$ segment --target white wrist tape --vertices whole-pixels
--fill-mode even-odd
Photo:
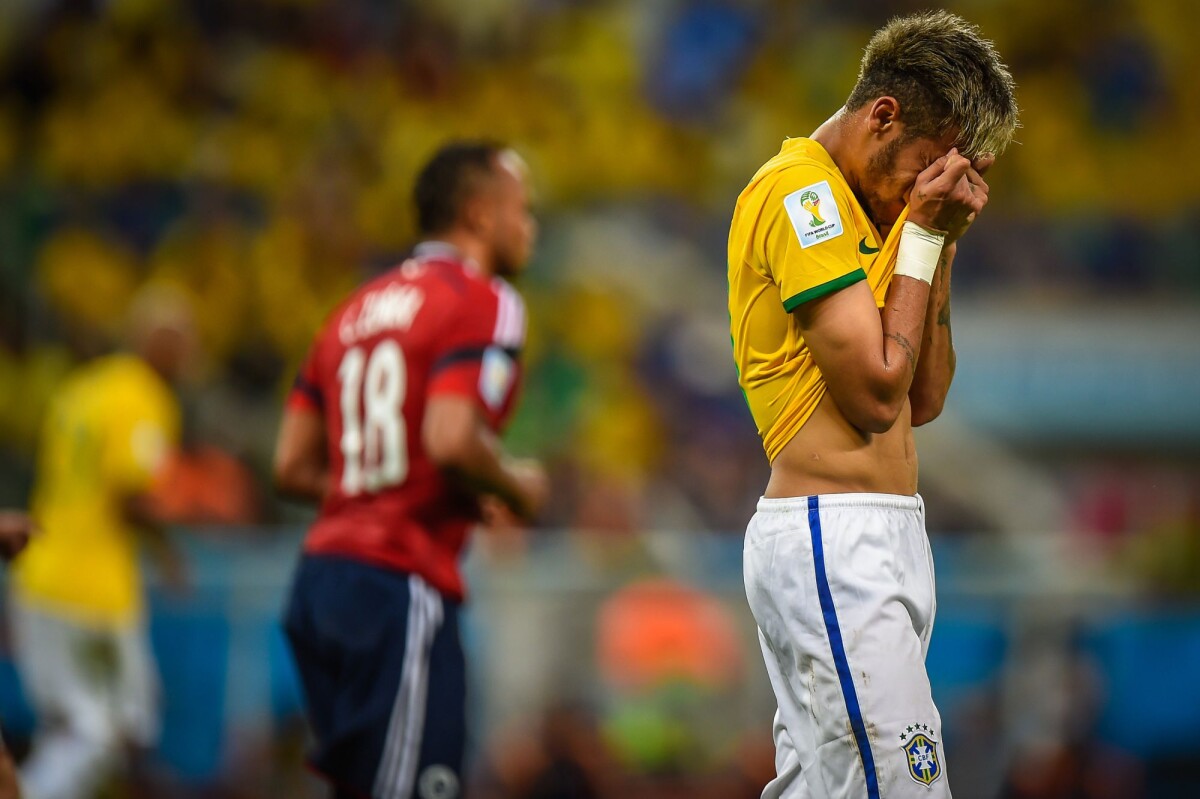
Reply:
[[[903,226],[899,243],[895,273],[917,279],[931,284],[941,253],[945,237],[944,233],[929,230],[911,221],[906,221]]]

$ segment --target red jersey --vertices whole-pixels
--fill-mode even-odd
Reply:
[[[525,334],[525,309],[519,294],[502,279],[481,273],[444,244],[428,243],[417,248],[415,257],[357,290],[326,322],[297,378],[288,402],[323,414],[333,487],[305,541],[305,552],[338,555],[417,574],[449,598],[461,600],[465,590],[457,562],[471,528],[480,518],[477,497],[449,481],[426,454],[420,434],[428,398],[441,394],[458,394],[474,398],[489,426],[498,433],[511,414],[521,377],[519,357]]]

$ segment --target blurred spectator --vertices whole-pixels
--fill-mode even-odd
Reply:
[[[615,690],[636,692],[649,690],[659,685],[676,681],[692,683],[710,690],[721,690],[739,679],[745,666],[734,623],[722,604],[698,591],[665,579],[656,579],[632,583],[611,596],[600,610],[598,629],[598,652],[602,674]]]
[[[1185,515],[1175,520],[1147,530],[1141,535],[1130,540],[1124,549],[1119,552],[1120,563],[1136,577],[1144,593],[1158,598],[1200,598],[1200,503],[1193,495],[1194,507]]]
[[[737,84],[752,54],[758,26],[762,23],[749,10],[732,4],[713,2],[687,3],[676,18],[669,21],[661,44],[657,49],[654,68],[650,69],[650,94],[664,113],[685,121],[702,121],[710,117]]]
[[[498,737],[485,756],[472,793],[483,799],[600,799],[614,795],[618,779],[611,753],[601,737],[595,719],[582,709],[563,706],[551,709],[530,730],[510,729]]]
[[[1049,728],[1031,729],[1030,734],[1018,741],[999,799],[1141,799],[1145,795],[1146,784],[1141,765],[1133,756],[1101,741],[1096,736],[1096,722],[1103,696],[1090,665],[1082,656],[1075,655],[1068,659],[1056,680],[1036,690],[1052,706],[1060,706],[1059,718]],[[1039,696],[1028,697],[1036,702]]]
[[[709,769],[728,742],[728,732],[703,723],[740,684],[745,668],[743,651],[734,620],[723,604],[699,591],[662,578],[631,583],[605,601],[598,614],[597,645],[600,673],[611,695],[603,726],[618,758],[636,773],[669,774]]]
[[[169,519],[190,520],[194,523],[228,525],[248,524],[261,520],[260,499],[256,490],[256,481],[245,465],[219,448],[203,444],[182,447],[168,456],[151,491],[152,500],[163,516]]]
[[[807,75],[853,72],[864,34],[886,9],[859,4],[809,7],[697,1],[655,12],[625,0],[588,3],[503,0],[465,13],[453,4],[283,3],[257,5],[149,2],[11,4],[0,18],[0,188],[13,201],[0,210],[0,281],[21,288],[11,303],[34,337],[16,354],[0,353],[0,372],[51,384],[62,367],[51,354],[63,336],[84,357],[104,352],[134,291],[147,281],[177,281],[196,298],[198,332],[208,354],[205,380],[225,388],[253,373],[252,392],[237,402],[270,409],[276,382],[303,355],[308,332],[371,266],[390,264],[412,242],[407,192],[417,165],[447,136],[488,132],[517,142],[541,176],[549,242],[528,282],[555,298],[530,310],[549,335],[531,366],[529,413],[550,426],[517,421],[517,438],[542,451],[555,447],[581,477],[575,506],[555,511],[560,521],[617,529],[668,521],[723,529],[746,514],[747,490],[684,453],[669,457],[693,432],[669,418],[677,407],[717,401],[745,424],[722,340],[693,323],[697,305],[721,302],[720,231],[746,172],[776,148],[779,133],[806,134],[827,102]],[[1148,296],[1195,284],[1192,274],[1173,265],[1194,249],[1183,231],[1200,185],[1200,168],[1156,157],[1185,119],[1200,62],[1178,32],[1187,28],[1165,6],[1109,0],[1099,15],[1080,0],[1050,6],[1025,0],[1011,14],[985,4],[971,11],[1014,59],[1029,128],[995,173],[997,204],[977,268],[964,272],[962,290],[1089,291],[1093,283]],[[25,452],[38,403],[0,399],[0,451]],[[31,312],[43,303],[66,327],[57,335]],[[252,462],[266,463],[263,437],[247,433]],[[1131,205],[1117,186],[1154,185]],[[672,497],[667,511],[651,502],[650,485]],[[615,215],[597,205],[616,202],[644,209]]]

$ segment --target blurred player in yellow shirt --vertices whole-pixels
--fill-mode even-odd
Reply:
[[[129,328],[131,351],[103,357],[83,366],[66,380],[48,410],[42,437],[31,512],[42,531],[14,565],[13,618],[18,667],[41,724],[21,777],[29,799],[86,799],[118,763],[125,745],[153,745],[158,731],[156,676],[144,630],[139,542],[153,543],[159,555],[169,553],[149,491],[180,438],[180,408],[171,387],[192,348],[191,316],[184,301],[174,294],[152,291],[135,302]]]

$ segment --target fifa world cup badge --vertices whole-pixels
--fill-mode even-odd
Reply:
[[[938,742],[930,725],[918,723],[907,726],[900,734],[901,748],[906,756],[909,775],[917,782],[926,786],[930,785],[942,775],[942,769],[938,753]]]
[[[784,200],[784,206],[802,248],[806,248],[839,237],[844,231],[841,213],[831,187],[829,181],[821,181],[789,194]]]

